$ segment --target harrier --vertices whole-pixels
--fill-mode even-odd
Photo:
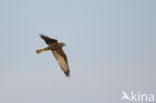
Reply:
[[[52,53],[58,62],[59,65],[62,70],[62,72],[63,70],[65,74],[68,78],[70,75],[70,70],[69,69],[67,57],[62,48],[65,46],[65,43],[58,42],[56,39],[53,39],[49,37],[42,34],[40,34],[40,36],[45,42],[48,46],[48,47],[38,50],[36,50],[36,53],[39,54],[45,51],[51,50],[52,52]]]

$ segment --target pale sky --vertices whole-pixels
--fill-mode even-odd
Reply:
[[[156,94],[156,86],[155,81],[156,75],[156,5],[156,0],[0,0],[0,45],[1,49],[0,58],[0,103],[120,103],[123,90],[128,92],[133,91],[138,91]],[[66,78],[50,51],[40,54],[35,53],[36,50],[46,47],[45,42],[38,35],[42,33],[58,40],[58,41],[66,43],[66,46],[63,48],[67,55],[71,72],[71,78]]]

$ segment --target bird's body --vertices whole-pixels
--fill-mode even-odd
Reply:
[[[65,45],[61,45],[64,43],[51,43],[50,45],[49,43],[49,47],[52,51],[60,49]]]
[[[46,51],[51,50],[52,52],[52,53],[58,62],[59,65],[64,72],[67,77],[71,76],[70,75],[70,70],[69,69],[67,57],[62,48],[63,47],[66,45],[64,43],[60,43],[55,39],[49,38],[49,37],[42,34],[42,35],[39,36],[45,41],[48,46],[49,47],[47,47],[43,49],[37,50],[36,53],[38,53],[38,54],[43,52]]]

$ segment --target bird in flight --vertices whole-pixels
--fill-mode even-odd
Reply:
[[[52,52],[52,53],[56,59],[60,67],[66,76],[67,77],[71,76],[70,75],[70,72],[68,62],[67,57],[62,48],[65,46],[65,43],[58,42],[56,39],[53,39],[45,35],[41,34],[40,35],[40,36],[45,42],[48,46],[48,47],[38,50],[36,50],[36,53],[39,54],[45,51],[51,50]]]

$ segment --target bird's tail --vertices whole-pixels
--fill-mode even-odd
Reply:
[[[36,50],[36,53],[39,54],[45,51],[51,50],[50,49],[48,46],[47,48],[39,49],[41,50]]]

